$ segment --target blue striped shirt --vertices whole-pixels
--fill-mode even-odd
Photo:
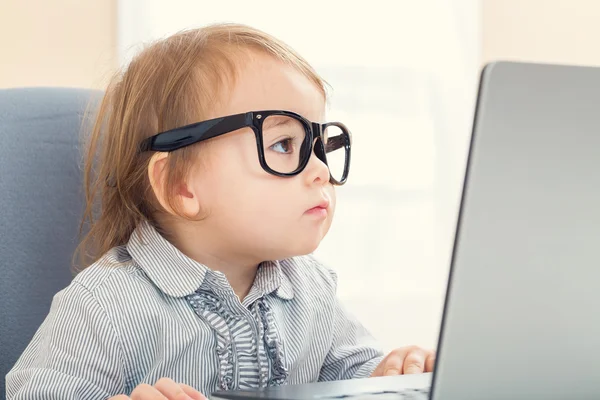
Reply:
[[[368,377],[383,358],[380,348],[363,326],[346,311],[336,297],[336,275],[310,256],[306,256],[261,264],[250,292],[243,301],[239,300],[223,274],[209,269],[184,255],[147,223],[142,223],[134,233],[127,245],[115,248],[75,277],[71,284],[55,296],[49,314],[18,361],[6,377],[7,399],[105,399],[116,394],[129,394],[140,383],[154,384],[161,376],[191,385],[206,395],[217,389],[247,388]]]

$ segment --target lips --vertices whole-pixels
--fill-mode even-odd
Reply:
[[[312,213],[326,211],[329,207],[330,203],[328,199],[322,199],[319,203],[306,211],[308,213]]]

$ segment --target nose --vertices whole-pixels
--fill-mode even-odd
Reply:
[[[324,183],[329,182],[330,175],[329,170],[326,159],[325,153],[325,149],[321,138],[316,138],[313,147],[313,152],[306,167],[306,174],[309,184],[315,182],[319,182]]]

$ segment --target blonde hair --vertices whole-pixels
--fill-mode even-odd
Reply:
[[[126,244],[137,225],[145,220],[155,223],[152,217],[162,210],[152,191],[147,172],[152,152],[140,153],[136,149],[141,140],[157,133],[205,119],[214,103],[223,100],[225,88],[234,82],[240,58],[245,53],[256,51],[270,55],[294,67],[316,85],[326,98],[326,84],[308,63],[285,43],[259,30],[241,24],[215,24],[197,29],[187,30],[151,44],[136,56],[125,70],[115,75],[109,85],[99,106],[87,145],[84,178],[86,205],[81,227],[87,231],[76,252],[80,267],[88,266],[113,247]],[[177,184],[185,179],[198,154],[198,145],[192,145],[171,153],[167,160],[165,192],[167,199],[172,199]],[[177,204],[169,204],[174,210],[178,210]]]

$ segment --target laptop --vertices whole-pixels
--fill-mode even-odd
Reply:
[[[490,399],[533,400],[600,399],[600,68],[509,62],[487,64],[482,72],[440,333],[434,374],[427,374],[316,383],[213,393],[212,399],[376,399],[479,400]]]

